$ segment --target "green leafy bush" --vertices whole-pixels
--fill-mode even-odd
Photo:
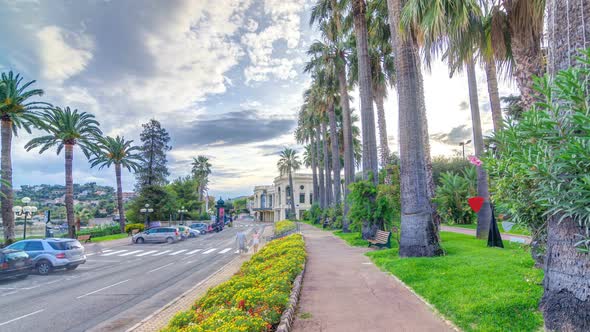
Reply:
[[[169,323],[168,327],[161,331],[167,332],[186,331],[221,331],[225,332],[242,331],[271,331],[278,323],[288,301],[294,279],[302,270],[306,255],[302,235],[294,234],[283,238],[272,241],[256,254],[242,266],[239,272],[229,280],[209,290],[203,297],[196,301],[191,310],[178,313]]]
[[[462,175],[464,170],[472,167],[472,165],[465,159],[461,157],[452,157],[436,156],[432,158],[432,171],[433,179],[436,185],[441,185],[442,178],[442,174],[446,173],[450,173],[458,175]]]
[[[140,232],[144,230],[144,224],[140,223],[132,223],[134,224],[129,224],[125,225],[125,232],[129,234],[131,233],[133,229],[138,229]]]
[[[477,175],[475,167],[469,167],[464,170],[462,175],[455,174],[450,172],[443,173],[440,180],[441,184],[437,187],[436,192],[435,201],[437,204],[437,210],[444,222],[451,224],[470,224],[474,222],[476,215],[469,206],[468,202],[468,198],[477,196],[477,189],[476,185],[477,179]]]
[[[102,225],[82,230],[77,233],[77,235],[91,235],[91,237],[99,237],[111,235],[116,234],[120,234],[120,226],[118,225]]]
[[[313,203],[311,207],[308,214],[307,213],[308,218],[305,220],[307,220],[315,224],[315,223],[319,223],[322,213],[322,211],[318,204],[317,203]]]
[[[283,220],[275,223],[274,228],[274,234],[277,235],[285,233],[295,229],[296,228],[296,224],[292,221],[288,220]]]

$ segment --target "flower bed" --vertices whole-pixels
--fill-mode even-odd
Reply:
[[[278,324],[289,299],[294,279],[302,271],[306,255],[302,235],[294,234],[271,242],[247,262],[243,264],[239,272],[229,280],[209,290],[203,297],[196,301],[191,310],[178,313],[170,322],[163,332],[185,332],[218,331],[222,332],[245,331],[271,331]]]
[[[283,220],[275,223],[274,228],[274,234],[277,235],[282,234],[295,229],[297,225],[293,222],[289,220]]]

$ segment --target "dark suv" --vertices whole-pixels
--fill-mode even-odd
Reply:
[[[31,272],[34,267],[33,263],[29,256],[26,252],[20,250],[6,249],[0,249],[0,279],[15,278],[26,278]]]

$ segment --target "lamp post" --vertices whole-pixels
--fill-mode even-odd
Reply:
[[[27,217],[31,217],[36,211],[37,213],[37,208],[34,206],[27,205],[32,201],[29,197],[25,197],[21,200],[25,206],[23,207],[19,206],[15,206],[13,207],[13,211],[17,217],[21,216],[25,216],[24,217],[23,239],[26,239],[26,233]]]
[[[183,205],[177,212],[180,214],[180,225],[184,225],[183,218],[184,213],[188,212]]]
[[[144,208],[140,209],[140,213],[143,213],[145,216],[145,222],[144,222],[147,227],[149,227],[148,220],[148,215],[154,211],[153,208],[150,208],[150,205],[146,203]]]
[[[459,143],[460,144],[458,145],[462,147],[462,154],[464,160],[465,158],[465,145],[469,144],[470,142],[471,144],[471,140],[469,140]]]

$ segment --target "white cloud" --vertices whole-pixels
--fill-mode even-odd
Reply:
[[[94,43],[90,37],[80,33],[69,32],[59,27],[51,25],[44,27],[37,32],[37,37],[39,41],[38,54],[42,68],[41,73],[45,79],[61,82],[83,71],[93,56]]]

